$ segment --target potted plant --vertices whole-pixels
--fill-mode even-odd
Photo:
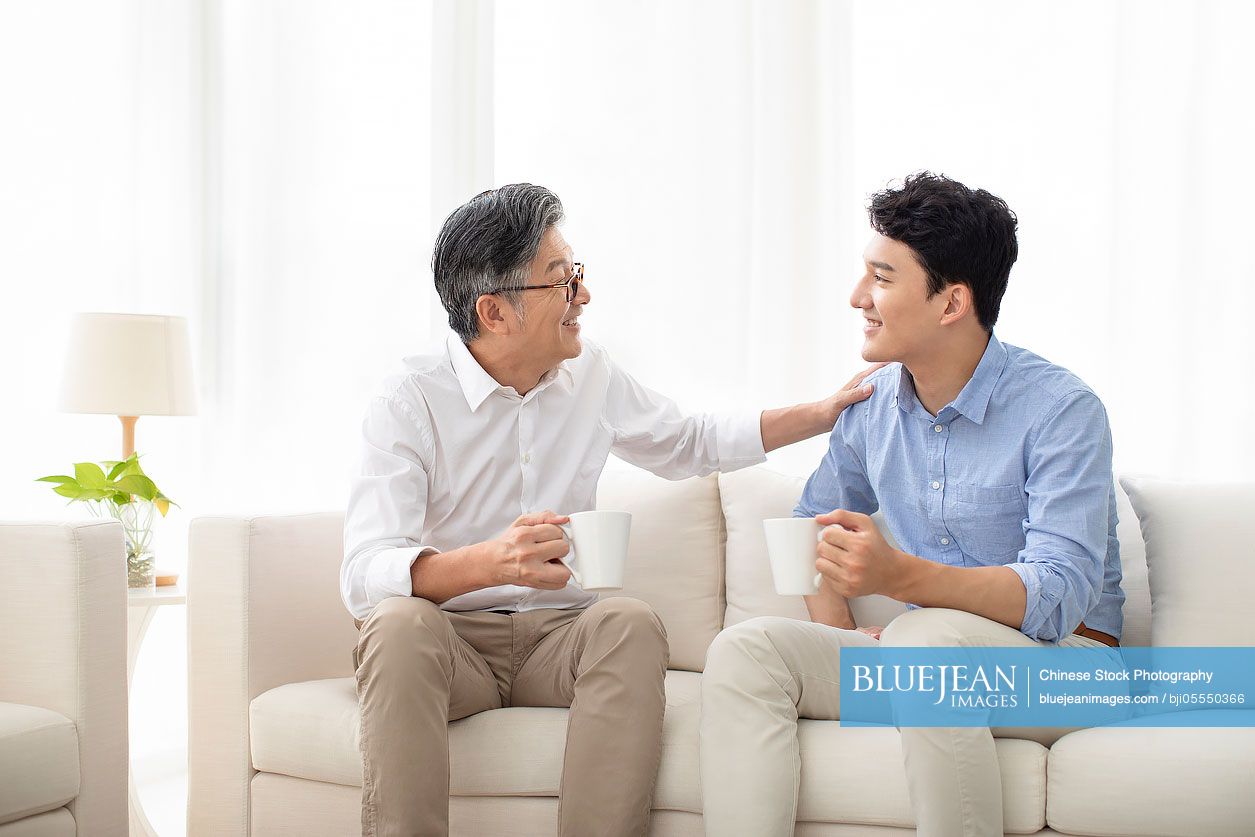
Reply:
[[[37,481],[53,483],[55,492],[73,502],[86,502],[93,513],[99,516],[106,514],[121,522],[124,531],[128,572],[128,586],[132,588],[151,587],[154,581],[151,542],[154,511],[164,517],[173,503],[142,470],[136,453],[122,461],[84,462],[74,464],[74,476],[58,475],[41,477]]]

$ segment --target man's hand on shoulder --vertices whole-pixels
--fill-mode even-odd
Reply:
[[[903,568],[904,554],[890,546],[868,515],[838,509],[829,513],[817,516],[815,521],[824,526],[817,549],[816,569],[831,582],[836,591],[846,598],[875,594],[892,595]]]
[[[886,364],[878,362],[857,374],[833,395],[820,401],[765,411],[760,415],[760,430],[764,451],[768,452],[831,431],[841,413],[849,406],[870,397],[874,388],[871,384],[864,385],[865,379]]]
[[[501,536],[483,544],[487,571],[491,581],[489,586],[510,584],[548,590],[558,590],[565,587],[570,577],[570,571],[560,560],[569,553],[569,545],[559,525],[569,522],[569,517],[547,511],[520,516]]]
[[[872,365],[857,374],[852,378],[832,396],[820,402],[823,407],[825,418],[826,430],[831,430],[841,413],[849,406],[869,398],[873,389],[873,385],[863,385],[866,379],[875,372],[887,365],[884,361]]]

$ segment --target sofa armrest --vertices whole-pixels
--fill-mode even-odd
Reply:
[[[78,735],[80,790],[69,806],[81,835],[125,834],[128,827],[127,801],[128,731],[126,660],[127,614],[125,552],[121,526],[115,520],[66,523],[0,523],[0,692],[0,701],[43,707],[72,719]]]
[[[271,688],[293,682],[350,676],[357,631],[339,596],[343,519],[341,513],[245,518],[195,518],[189,530],[188,597],[189,749],[189,835],[247,835],[249,816],[248,786],[253,774],[248,737],[248,711],[251,700]]]

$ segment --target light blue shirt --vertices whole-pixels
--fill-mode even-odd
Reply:
[[[891,364],[872,374],[873,395],[843,411],[831,433],[829,451],[807,483],[794,516],[813,516],[839,508],[869,514],[879,509],[901,549],[928,560],[959,567],[1007,565],[1019,575],[1026,589],[1027,605],[1020,631],[1031,638],[1057,643],[1084,621],[1087,627],[1120,637],[1122,626],[1122,592],[1112,460],[1112,439],[1106,412],[1099,398],[1075,375],[1023,349],[1003,344],[992,335],[978,367],[957,398],[934,417],[918,401],[910,374],[902,364]]]

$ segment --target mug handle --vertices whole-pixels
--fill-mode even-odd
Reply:
[[[568,544],[568,553],[561,560],[564,565],[568,568],[576,584],[582,588],[584,586],[582,576],[576,566],[578,558],[575,552],[572,530],[570,522],[563,524],[557,524]]]

